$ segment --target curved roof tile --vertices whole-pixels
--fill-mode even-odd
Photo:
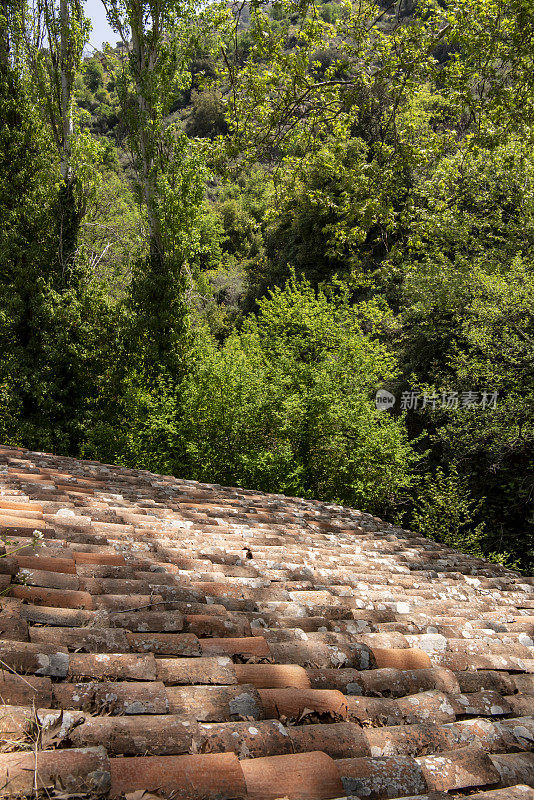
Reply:
[[[0,446],[0,531],[10,541],[0,563],[0,796],[19,797],[40,790],[60,796],[194,800],[334,800],[338,798],[428,800],[466,796],[489,800],[534,800],[534,579],[455,551],[359,511],[336,505],[209,484]]]

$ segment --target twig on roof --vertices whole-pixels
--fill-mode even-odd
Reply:
[[[11,667],[0,659],[0,666],[4,667],[12,673],[18,677],[25,683],[32,688],[32,690],[36,691],[36,688],[30,683],[13,668]]]

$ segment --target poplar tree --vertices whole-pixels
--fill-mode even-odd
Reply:
[[[146,212],[149,255],[134,271],[130,300],[135,320],[136,360],[153,379],[162,367],[176,376],[187,328],[184,289],[190,261],[199,243],[198,220],[204,194],[206,171],[200,154],[189,141],[183,131],[166,118],[177,96],[191,85],[190,63],[199,39],[204,37],[215,16],[213,12],[200,12],[197,0],[103,0],[110,24],[123,41],[118,91],[126,133],[126,141],[135,175],[138,193]]]
[[[32,5],[24,0],[2,0],[0,19],[0,259],[0,400],[4,412],[0,418],[0,438],[33,448],[77,455],[85,433],[87,405],[95,391],[100,358],[105,358],[106,319],[100,297],[93,290],[77,248],[79,227],[94,187],[99,146],[80,131],[75,115],[74,85],[81,63],[89,25],[77,0],[43,0]]]
[[[75,104],[74,89],[76,76],[81,72],[84,48],[88,41],[90,23],[84,14],[81,0],[18,0],[14,5],[10,32],[18,54],[18,73],[26,82],[42,119],[46,125],[49,137],[57,155],[58,174],[55,218],[57,237],[57,286],[66,288],[79,277],[76,267],[76,252],[80,227],[98,176],[93,167],[99,160],[99,145],[86,134],[82,133],[75,117]]]

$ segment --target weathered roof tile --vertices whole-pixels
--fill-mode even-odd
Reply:
[[[12,542],[0,568],[0,650],[0,778],[4,796],[32,794],[38,766],[37,787],[80,795],[119,797],[134,792],[167,793],[177,800],[333,800],[341,798],[436,800],[466,792],[482,800],[534,800],[534,580],[457,552],[363,513],[335,505],[175,479],[144,472],[0,446],[0,528]],[[44,535],[36,547],[34,530]]]
[[[242,800],[248,796],[243,773],[240,763],[234,753],[128,758],[113,758],[109,760],[111,777],[111,798],[117,798],[140,789],[150,792],[155,791],[171,791],[173,796],[180,800]]]

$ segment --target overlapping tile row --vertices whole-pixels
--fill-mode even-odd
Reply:
[[[452,550],[363,513],[333,505],[213,485],[5,447],[0,449],[0,531],[8,540],[0,565],[0,796],[16,797],[41,791],[119,798],[139,790],[183,800],[310,800],[459,797],[534,800],[534,580]]]

